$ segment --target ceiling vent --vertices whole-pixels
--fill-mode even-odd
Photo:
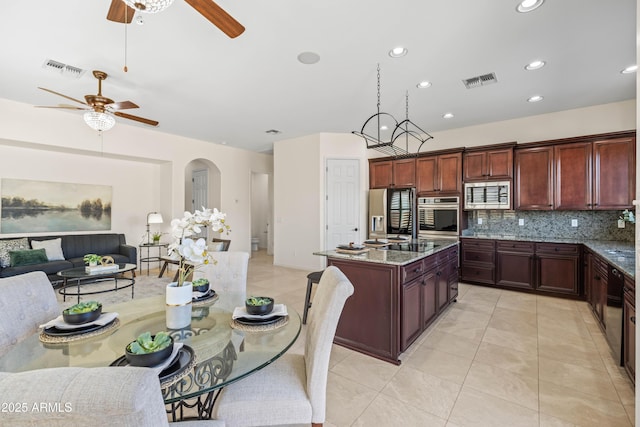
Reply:
[[[490,84],[498,82],[495,73],[490,73],[483,75],[462,80],[464,84],[467,89],[470,89]]]
[[[47,59],[43,64],[43,68],[57,72],[65,76],[78,79],[87,71],[80,68],[62,63],[51,59]]]

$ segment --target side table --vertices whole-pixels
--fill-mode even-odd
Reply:
[[[162,249],[168,247],[168,244],[164,243],[144,243],[139,245],[140,253],[140,257],[139,268],[141,275],[143,271],[142,263],[147,263],[147,275],[149,275],[149,264],[153,262],[158,262],[158,268],[160,268],[161,264]],[[158,250],[157,256],[151,256],[151,248],[157,248]],[[143,256],[143,252],[146,248],[146,257]]]

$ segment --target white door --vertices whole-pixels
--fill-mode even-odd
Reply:
[[[328,159],[326,165],[326,227],[325,250],[333,249],[340,244],[346,244],[350,242],[361,243],[359,222],[360,216],[359,159]]]
[[[208,170],[203,169],[201,170],[194,170],[192,173],[192,212],[195,210],[202,210],[203,207],[208,208]],[[207,239],[207,230],[204,228],[198,236]]]

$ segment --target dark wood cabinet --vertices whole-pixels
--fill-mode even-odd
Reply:
[[[592,198],[592,143],[588,142],[584,143],[563,144],[554,147],[555,169],[555,175],[554,208],[560,210],[578,210],[591,209],[593,205]]]
[[[417,338],[421,334],[423,329],[422,316],[422,312],[423,278],[419,278],[402,285],[402,306],[401,342],[400,349],[405,348]]]
[[[459,251],[457,245],[449,250],[448,261],[448,270],[447,275],[448,289],[448,293],[449,303],[457,301],[458,293],[459,271]]]
[[[580,253],[580,245],[574,244],[536,243],[536,280],[535,287],[538,291],[567,294],[578,296],[580,294],[579,285]]]
[[[635,137],[624,137],[593,142],[593,152],[594,160],[593,169],[594,177],[593,208],[602,210],[631,208],[635,193]]]
[[[475,283],[480,283],[492,285],[496,283],[494,275],[495,267],[495,241],[482,239],[461,239],[460,266],[460,280]]]
[[[506,147],[489,149],[486,147],[480,151],[475,151],[475,149],[468,149],[463,156],[463,168],[464,174],[463,178],[465,182],[483,181],[492,180],[510,180],[513,176],[513,147],[514,143]]]
[[[407,159],[385,160],[370,159],[369,164],[369,186],[371,189],[382,188],[393,188],[416,187],[416,163],[415,158],[409,158]]]
[[[636,324],[635,301],[635,280],[625,275],[624,284],[623,331],[623,364],[626,371],[633,383],[635,384],[635,349],[636,333],[635,328]]]
[[[587,300],[600,326],[604,329],[604,308],[606,301],[608,278],[608,267],[607,262],[592,252],[587,252],[587,276],[585,280],[585,284],[589,289],[587,292],[588,296]]]
[[[533,242],[507,241],[498,241],[496,244],[496,284],[501,286],[530,289],[534,288],[533,266],[534,262],[535,245]]]
[[[438,295],[437,297],[438,289],[439,277],[436,266],[426,271],[422,278],[422,312],[421,323],[422,327],[421,331],[425,330],[435,319],[440,308],[438,304]]]
[[[418,195],[460,195],[462,191],[462,152],[456,152],[431,156],[418,157],[416,160],[416,184]]]
[[[516,149],[515,154],[514,201],[514,208],[522,210],[551,210],[553,207],[553,185],[554,181],[553,170],[553,146],[544,146],[542,147]]]

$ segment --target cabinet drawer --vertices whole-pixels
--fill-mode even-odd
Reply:
[[[635,308],[635,280],[626,275],[624,277],[624,289],[625,293],[628,293],[632,298],[632,303]]]
[[[490,267],[471,266],[467,265],[461,267],[461,280],[468,280],[474,282],[486,283],[491,284],[495,284],[494,277],[494,268]]]
[[[412,263],[406,266],[401,267],[401,282],[406,283],[423,274],[424,270],[424,265],[422,260],[417,262]]]
[[[495,241],[491,240],[475,239],[465,239],[461,241],[463,250],[470,249],[490,250],[490,251],[494,250],[495,246]]]
[[[469,262],[474,263],[481,263],[494,264],[494,253],[493,248],[489,251],[463,249],[462,254],[462,258],[461,262],[464,264]]]
[[[565,244],[543,243],[536,243],[536,252],[543,253],[555,254],[570,255],[579,255],[579,246],[572,244]]]
[[[497,241],[496,246],[498,251],[519,252],[534,253],[535,244],[532,242],[510,241]]]

